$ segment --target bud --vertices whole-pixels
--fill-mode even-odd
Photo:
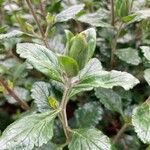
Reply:
[[[80,69],[81,69],[83,68],[85,64],[84,62],[85,58],[84,57],[86,56],[87,42],[84,34],[83,33],[79,33],[81,34],[78,34],[71,39],[69,45],[68,44],[69,51],[68,55],[77,61]]]
[[[26,22],[25,25],[27,30],[31,32],[35,30],[34,29],[32,25]]]
[[[118,17],[122,17],[121,18],[129,15],[131,9],[132,1],[133,0],[116,0],[115,6],[115,10]]]
[[[47,13],[46,20],[48,24],[54,24],[55,20],[55,16],[54,16],[49,13]]]
[[[91,29],[88,29],[80,33],[75,36],[74,36],[72,32],[68,31],[66,32],[67,42],[65,53],[65,55],[69,55],[68,56],[73,58],[77,63],[79,67],[79,70],[83,69],[87,62],[89,61],[93,54],[95,49],[96,43],[96,32],[94,28],[89,28]]]
[[[48,98],[48,102],[50,106],[54,109],[57,109],[59,105],[59,102],[54,98],[50,96]]]

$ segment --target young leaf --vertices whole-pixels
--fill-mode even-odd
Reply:
[[[139,48],[141,48],[143,53],[144,53],[145,58],[149,61],[150,61],[150,47],[148,46],[142,46]]]
[[[78,76],[72,79],[72,82],[75,83],[72,90],[70,94],[70,97],[78,93],[83,91],[87,91],[91,90],[95,87],[111,88],[115,86],[120,86],[124,88],[126,90],[128,90],[132,88],[137,84],[139,83],[139,80],[135,78],[135,77],[130,74],[126,72],[116,71],[114,70],[110,71],[106,71],[102,70],[102,68],[101,64],[98,59],[94,58],[95,59],[91,59],[87,65],[80,71]]]
[[[87,129],[85,128],[86,129],[82,129],[74,130],[73,132],[73,136],[71,142],[68,147],[69,147],[69,150],[111,150],[111,146],[109,138],[100,131],[96,129],[92,128]]]
[[[76,61],[76,60],[73,59],[73,58],[66,56],[65,56],[61,55],[63,56],[58,56],[59,63],[61,64],[62,68],[62,70],[64,70],[68,77],[72,77],[77,75],[79,71],[79,67]]]
[[[150,104],[148,99],[146,102],[141,105],[137,107],[133,110],[132,119],[132,123],[138,136],[143,142],[144,143],[150,144],[150,127],[149,129],[150,125]]]
[[[75,112],[75,116],[76,126],[81,127],[92,127],[92,126],[94,127],[102,118],[103,109],[102,109],[100,104],[96,102],[90,102],[83,105],[83,106],[78,108]]]
[[[136,49],[130,48],[126,48],[122,49],[118,49],[116,52],[116,54],[119,58],[120,59],[126,62],[126,63],[134,65],[138,65],[141,61],[141,59],[138,55],[138,51]]]
[[[17,53],[20,54],[20,57],[24,58],[28,59],[27,60],[34,68],[43,73],[51,78],[55,80],[61,81],[60,76],[60,68],[56,55],[51,51],[44,46],[38,44],[26,43],[19,43],[21,44],[17,44]]]
[[[39,114],[33,114],[20,119],[15,122],[6,128],[6,129],[3,133],[0,139],[0,145],[1,149],[14,149],[18,147],[20,147],[20,149],[29,150],[31,150],[35,147],[33,146],[39,147],[48,142],[53,136],[53,128],[54,120],[56,116],[58,113],[58,111],[47,111],[47,112]]]
[[[43,112],[49,110],[47,109],[51,109],[50,108],[48,101],[48,97],[50,96],[53,96],[53,91],[52,93],[51,85],[49,83],[43,82],[37,82],[33,84],[31,92],[32,92],[31,97],[35,100],[33,101],[37,104],[38,110],[39,112]]]
[[[84,4],[79,4],[81,5],[75,5],[68,8],[56,15],[56,22],[63,22],[67,21],[71,19],[74,19],[76,15],[77,14],[84,8]]]
[[[148,83],[150,86],[150,67],[148,70],[147,68],[144,72],[144,77],[145,79]]]
[[[120,113],[121,114],[123,114],[122,108],[122,104],[121,97],[115,92],[111,89],[100,88],[96,88],[95,90],[95,94],[98,99],[99,97],[100,102],[108,109],[112,111],[116,111]]]

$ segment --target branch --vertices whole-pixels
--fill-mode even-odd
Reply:
[[[19,98],[15,93],[8,85],[1,77],[0,79],[0,83],[5,89],[9,94],[10,95],[17,101],[24,110],[29,110],[30,108],[28,104],[24,101]]]
[[[115,24],[115,15],[114,4],[114,0],[111,0],[111,25],[114,26]]]
[[[68,124],[67,116],[66,111],[66,107],[68,100],[68,96],[70,92],[71,84],[70,86],[70,82],[69,80],[67,84],[66,84],[63,96],[60,107],[61,111],[61,115],[60,113],[61,117],[61,121],[63,125],[63,128],[68,142],[69,141],[70,141],[71,136],[70,132],[71,130]]]
[[[28,5],[28,7],[29,7],[31,12],[38,27],[40,32],[43,39],[43,41],[45,45],[49,50],[50,48],[48,43],[47,36],[46,38],[43,30],[41,26],[37,16],[35,12],[33,7],[32,6],[31,0],[26,0],[26,1]]]
[[[125,123],[119,131],[115,137],[113,141],[113,144],[115,144],[118,140],[120,137],[124,132],[129,125],[130,124]]]

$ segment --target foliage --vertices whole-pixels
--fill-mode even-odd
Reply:
[[[29,0],[22,1],[16,0],[0,0],[0,104],[0,149],[5,150],[83,150],[102,150],[121,149],[142,150],[149,149],[150,145],[150,119],[149,115],[150,105],[149,99],[150,93],[150,19],[150,0],[112,0],[108,1],[98,0],[55,0],[51,1]]]

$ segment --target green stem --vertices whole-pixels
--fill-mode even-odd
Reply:
[[[113,144],[117,144],[116,143],[124,132],[129,125],[128,123],[125,123],[119,131],[115,137],[113,141]]]
[[[111,59],[110,66],[111,64],[111,69],[113,69],[115,65],[114,55],[115,55],[117,45],[117,41],[119,37],[120,33],[122,29],[123,24],[122,22],[117,30],[117,33],[115,37],[112,41],[111,46]]]
[[[115,15],[114,4],[114,0],[111,0],[111,25],[114,26],[115,26]]]
[[[70,141],[71,135],[70,128],[68,124],[67,116],[66,112],[66,108],[69,97],[70,90],[71,86],[70,84],[70,80],[69,79],[65,87],[64,92],[61,103],[60,107],[61,111],[60,113],[61,117],[61,120],[63,127],[65,135],[66,135],[67,141]]]

